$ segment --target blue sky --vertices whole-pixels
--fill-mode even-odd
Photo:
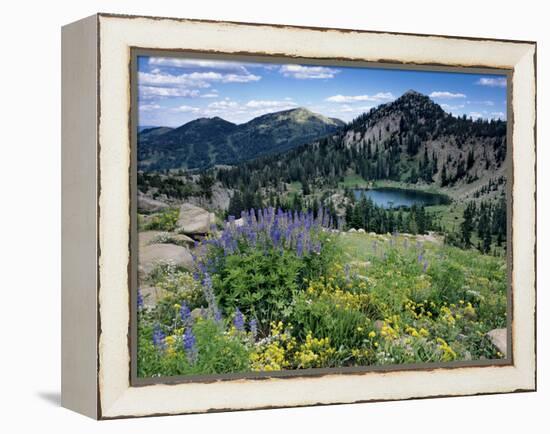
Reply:
[[[154,57],[140,56],[138,60],[139,126],[178,126],[197,118],[218,116],[231,122],[242,123],[266,113],[304,106],[314,112],[348,121],[373,107],[396,99],[410,88],[429,96],[446,111],[455,115],[466,115],[473,118],[506,119],[506,79],[505,75],[414,71],[406,70],[289,64],[235,62],[207,59],[172,57]]]

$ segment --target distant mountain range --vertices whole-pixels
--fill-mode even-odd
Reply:
[[[242,124],[234,124],[218,117],[197,119],[176,128],[162,127],[142,128],[138,135],[138,166],[141,171],[156,171],[170,169],[180,169],[203,168],[215,165],[229,165],[263,156],[284,152],[333,133],[345,126],[344,122],[338,119],[326,117],[303,108],[297,108],[260,116]]]

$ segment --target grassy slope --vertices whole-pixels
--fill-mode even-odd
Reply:
[[[402,296],[419,300],[430,299],[455,303],[460,300],[470,301],[478,306],[484,314],[484,319],[488,327],[505,327],[506,283],[506,259],[482,254],[475,249],[465,250],[442,244],[440,239],[430,241],[424,236],[400,235],[395,236],[383,235],[372,235],[365,233],[345,233],[336,240],[343,252],[343,261],[350,263],[352,270],[369,278],[375,282],[375,291],[391,289],[392,296]],[[420,289],[416,288],[415,283],[423,275],[428,284]]]

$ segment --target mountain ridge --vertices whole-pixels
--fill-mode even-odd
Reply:
[[[164,127],[145,129],[138,134],[138,151],[139,169],[147,171],[178,169],[203,168],[218,164],[233,164],[263,155],[272,154],[286,151],[334,132],[346,124],[337,118],[329,118],[302,107],[262,115],[241,124],[236,124],[217,117],[195,119],[175,128]]]
[[[412,184],[425,184],[440,187],[455,187],[464,190],[465,194],[474,194],[474,190],[484,188],[489,184],[502,192],[505,179],[507,149],[506,138],[506,120],[474,120],[465,116],[456,117],[446,112],[436,103],[427,96],[415,91],[409,91],[393,101],[379,106],[359,116],[333,134],[273,157],[265,157],[245,163],[230,170],[226,173],[220,172],[219,179],[232,189],[240,182],[255,189],[276,185],[283,179],[287,182],[299,181],[308,192],[311,186],[332,184],[335,188],[347,175],[358,175],[365,181],[388,180]]]

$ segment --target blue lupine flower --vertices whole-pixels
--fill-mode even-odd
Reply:
[[[244,330],[244,317],[240,310],[237,308],[233,319],[233,323],[236,329],[240,331]]]
[[[316,254],[320,254],[321,250],[321,243],[319,242],[318,241],[315,245],[314,250]]]
[[[218,306],[214,306],[212,310],[213,310],[214,321],[215,320],[219,325],[223,321],[223,317],[221,311],[216,307]]]
[[[271,237],[274,247],[278,247],[280,239],[281,239],[281,233],[278,227],[274,227],[274,228],[271,232]]]
[[[181,305],[180,312],[180,316],[182,320],[185,325],[189,325],[192,321],[191,312],[189,308],[186,303],[182,303]]]
[[[138,288],[137,297],[137,305],[138,309],[142,309],[144,305],[144,302],[143,297],[141,293],[141,289]]]
[[[189,361],[192,363],[196,360],[197,353],[196,344],[196,339],[191,327],[187,327],[185,331],[183,337],[183,345],[184,349]]]
[[[302,234],[299,234],[299,235],[296,242],[296,252],[298,257],[302,257],[303,253],[303,238]]]
[[[166,337],[159,324],[157,322],[154,327],[153,334],[152,339],[153,337],[153,343],[155,347],[159,350],[164,350],[166,346],[165,341],[165,337]]]
[[[427,260],[426,260],[423,265],[423,272],[426,273],[428,266],[429,265]]]

